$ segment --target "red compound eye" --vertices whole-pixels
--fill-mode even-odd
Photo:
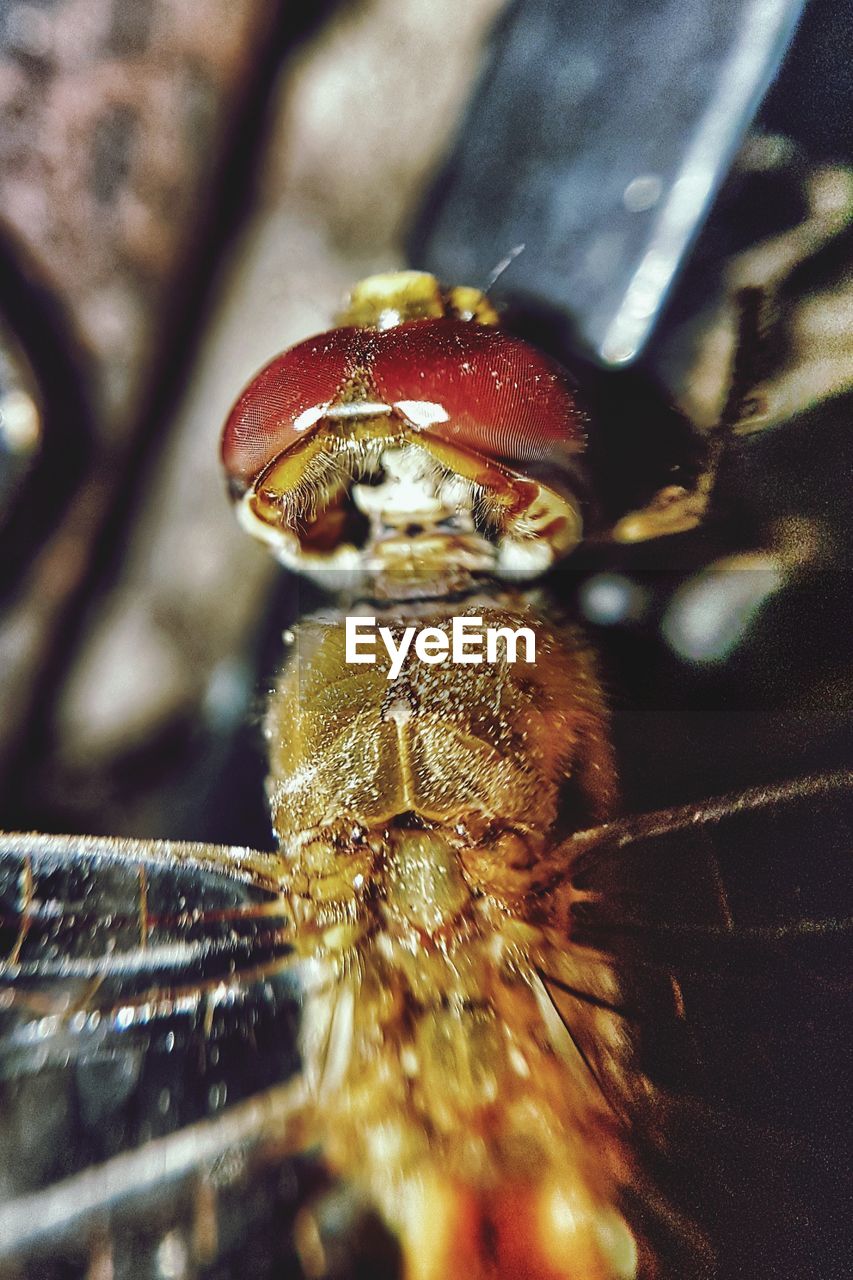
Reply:
[[[561,367],[523,341],[495,328],[447,319],[432,319],[392,328],[376,336],[370,369],[380,399],[394,406],[415,424],[441,439],[493,459],[520,464],[552,459],[555,455],[578,452],[584,446],[584,419],[567,375]]]
[[[246,489],[276,457],[310,436],[330,407],[353,394],[353,387],[397,411],[412,427],[462,449],[514,465],[555,461],[584,448],[584,419],[565,370],[525,342],[495,328],[464,321],[442,318],[411,322],[382,331],[349,327],[333,330],[303,342],[274,359],[252,381],[236,403],[225,426],[222,447],[223,460],[230,479]]]
[[[345,386],[366,364],[366,351],[371,333],[355,328],[342,328],[325,333],[301,343],[271,361],[253,380],[238,399],[225,425],[222,444],[223,462],[230,478],[245,488],[278,455],[309,435],[328,405],[336,400]]]

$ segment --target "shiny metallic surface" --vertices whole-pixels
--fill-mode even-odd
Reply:
[[[411,242],[412,259],[443,277],[485,281],[510,246],[522,241],[527,247],[496,284],[494,297],[521,302],[535,310],[571,316],[573,346],[610,368],[630,363],[641,354],[763,96],[778,70],[803,9],[802,0],[715,0],[710,4],[668,3],[650,10],[614,0],[594,6],[527,0],[512,7],[495,34],[491,57],[463,132]]]

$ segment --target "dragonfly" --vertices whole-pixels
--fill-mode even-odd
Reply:
[[[299,623],[267,710],[268,798],[279,851],[95,838],[6,834],[0,844],[1,1275],[180,1276],[231,1274],[504,1278],[803,1274],[840,1244],[827,1228],[819,1242],[801,1210],[806,1187],[825,1186],[830,1224],[839,1192],[826,1166],[833,1124],[822,1103],[839,1092],[824,1041],[846,987],[843,867],[849,848],[851,775],[835,772],[648,814],[618,817],[609,715],[594,653],[581,628],[539,589],[540,578],[589,534],[583,458],[588,418],[562,368],[503,328],[484,295],[405,272],[362,282],[338,327],[279,356],[249,384],[226,422],[222,453],[240,521],[287,565],[314,576],[337,596],[335,606]],[[694,486],[658,494],[627,526],[644,534],[681,531],[701,519],[711,496],[719,435]],[[496,661],[450,663],[456,619],[492,623],[505,648]],[[348,660],[346,619],[356,607],[387,639],[372,663]],[[536,661],[510,661],[509,637],[524,629],[535,638]],[[402,654],[406,632],[429,638]]]

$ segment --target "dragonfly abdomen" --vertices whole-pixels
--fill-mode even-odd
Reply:
[[[566,1047],[542,1008],[545,996],[530,954],[519,947],[519,931],[500,932],[473,924],[466,941],[413,950],[404,938],[382,930],[362,942],[342,967],[349,975],[329,984],[307,1005],[303,1054],[307,1077],[314,1082],[320,1143],[331,1172],[377,1207],[404,1247],[406,1280],[492,1280],[522,1276],[535,1280],[620,1280],[637,1275],[638,1245],[618,1205],[627,1156],[613,1115],[582,1058],[567,1063]],[[532,928],[527,935],[532,949],[545,943]]]

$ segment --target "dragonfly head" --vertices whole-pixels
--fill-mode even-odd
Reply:
[[[585,418],[565,370],[533,347],[499,327],[492,305],[479,291],[465,287],[443,292],[434,277],[413,271],[368,278],[355,288],[341,326],[293,347],[270,362],[245,389],[228,418],[223,436],[223,459],[241,522],[286,564],[339,588],[326,574],[410,580],[485,574],[515,579],[535,577],[576,546],[581,536],[578,460],[585,446]]]

